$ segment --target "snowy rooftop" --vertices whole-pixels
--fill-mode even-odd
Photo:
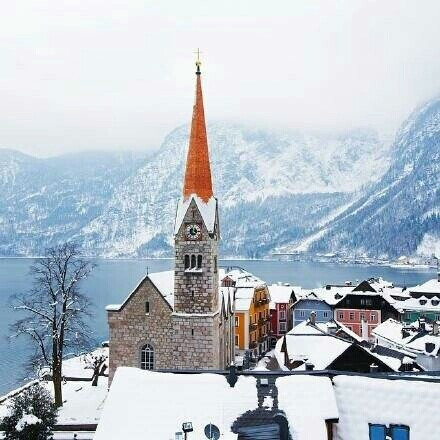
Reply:
[[[419,293],[438,294],[440,299],[440,283],[437,278],[434,278],[420,285],[418,285],[409,289],[410,292]]]
[[[204,439],[204,427],[209,423],[215,424],[224,435],[224,439],[237,439],[236,435],[231,433],[230,429],[233,423],[241,414],[255,407],[257,400],[256,380],[252,377],[240,377],[235,387],[231,388],[223,376],[214,374],[202,374],[186,375],[148,372],[133,368],[124,367],[117,369],[94,440],[133,439],[174,439],[174,433],[180,431],[183,422],[192,421],[194,431],[191,435],[196,439]]]
[[[247,424],[253,420],[258,425],[262,425],[262,417],[274,411],[286,414],[292,438],[296,440],[327,440],[326,419],[337,419],[338,413],[331,380],[326,377],[293,376],[276,378],[276,390],[266,387],[263,391],[254,376],[239,376],[236,385],[231,388],[224,376],[209,373],[197,374],[178,374],[150,372],[125,367],[117,369],[94,440],[133,439],[174,439],[174,433],[181,431],[182,422],[192,422],[194,431],[189,435],[190,439],[205,439],[204,427],[211,422],[219,428],[222,440],[237,439],[238,421],[245,419]],[[259,387],[266,397],[259,399],[257,393]],[[278,402],[274,399],[278,391]]]
[[[388,425],[393,424],[401,424],[410,427],[410,440],[425,440],[431,438],[440,438],[440,426],[438,422],[438,403],[440,399],[440,383],[403,380],[391,380],[353,376],[341,376],[333,378],[335,396],[339,414],[339,421],[336,426],[336,439],[346,439],[369,440],[369,423]]]
[[[215,197],[211,197],[206,203],[198,196],[194,194],[185,199],[181,197],[178,202],[175,221],[174,234],[177,234],[184,219],[186,213],[192,201],[194,201],[197,206],[199,210],[206,227],[209,233],[214,232],[216,215],[217,209],[217,200]]]
[[[171,307],[174,308],[174,271],[172,270],[167,271],[157,272],[148,274],[147,276]],[[233,288],[219,287],[219,305],[220,307],[223,296],[225,301],[225,308],[229,303],[229,297],[233,298]],[[145,276],[138,284],[134,290],[129,294],[122,304],[112,304],[106,306],[106,311],[119,311],[123,307],[145,279]]]
[[[430,356],[438,356],[440,352],[440,335],[434,335],[429,333],[429,331],[432,327],[427,324],[426,327],[426,331],[420,331],[417,322],[409,326],[392,319],[388,319],[376,327],[373,331],[373,335],[384,340],[398,348],[400,348],[410,352],[410,353],[423,354]],[[426,351],[427,345],[425,344],[429,344],[430,351]],[[406,331],[405,336],[403,332],[404,327]]]
[[[286,285],[282,284],[273,284],[268,286],[268,288],[271,300],[271,303],[289,303],[292,294],[294,291],[297,296],[301,290],[301,288],[297,286]]]

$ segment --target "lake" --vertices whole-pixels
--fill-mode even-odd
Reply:
[[[314,288],[329,283],[339,283],[348,280],[361,280],[374,276],[380,276],[399,285],[416,285],[436,276],[434,270],[399,269],[381,266],[345,265],[311,262],[246,260],[223,260],[221,266],[239,266],[250,271],[270,284],[279,281],[308,288]],[[171,269],[174,261],[165,259],[157,260],[107,260],[96,260],[97,266],[90,278],[83,283],[82,290],[94,301],[94,317],[90,323],[97,344],[108,338],[105,308],[106,304],[121,303],[146,273]],[[0,396],[22,383],[22,364],[28,352],[25,342],[21,340],[10,341],[8,337],[8,327],[17,317],[15,312],[11,310],[9,300],[10,294],[28,290],[32,280],[28,272],[33,259],[0,259],[0,336]]]

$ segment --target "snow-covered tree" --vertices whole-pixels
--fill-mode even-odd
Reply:
[[[48,391],[39,384],[36,384],[13,397],[8,407],[8,415],[3,418],[1,422],[1,429],[4,430],[4,438],[7,440],[41,440],[52,439],[52,431],[57,419],[57,410]]]
[[[13,337],[24,336],[28,338],[35,350],[29,361],[33,368],[42,369],[49,368],[54,386],[55,405],[59,407],[63,405],[62,392],[62,370],[63,356],[69,354],[65,350],[86,348],[90,340],[90,331],[84,319],[90,315],[91,302],[86,296],[80,293],[80,282],[89,275],[95,264],[82,258],[76,245],[71,243],[67,243],[57,247],[48,249],[44,258],[38,259],[31,269],[33,277],[33,285],[30,291],[14,295],[12,302],[14,309],[20,312],[22,316],[12,326]]]

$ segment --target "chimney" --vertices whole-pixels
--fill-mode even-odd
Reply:
[[[229,369],[229,373],[227,377],[227,380],[231,388],[234,387],[238,379],[234,362],[233,361],[230,365]]]
[[[313,371],[314,369],[314,364],[310,363],[311,362],[307,362],[306,361],[305,366],[306,371]]]
[[[316,325],[316,312],[314,311],[313,310],[310,314],[309,320],[310,324],[315,325]]]
[[[370,365],[370,373],[377,373],[378,371],[378,367],[377,365],[373,363],[373,364]]]

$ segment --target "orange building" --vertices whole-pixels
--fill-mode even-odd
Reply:
[[[244,356],[248,351],[251,358],[257,358],[268,350],[269,346],[268,335],[270,331],[270,312],[269,307],[270,299],[268,290],[266,283],[248,272],[238,268],[234,268],[226,272],[221,281],[222,286],[234,289],[235,353],[239,356]]]

